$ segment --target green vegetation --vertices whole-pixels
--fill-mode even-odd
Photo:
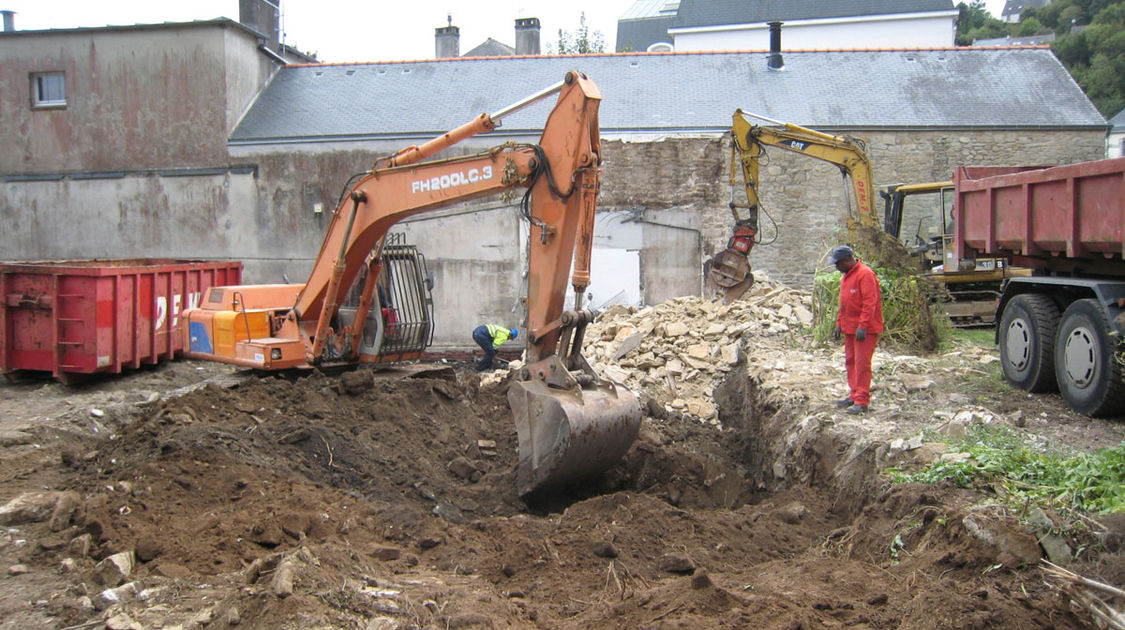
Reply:
[[[1040,20],[1045,26],[1059,32],[1063,27],[1069,32],[1056,38],[1052,46],[1054,52],[1104,116],[1111,117],[1125,107],[1125,1],[1112,3],[1094,1],[1058,0],[1038,11],[1029,12],[1029,16]],[[1079,32],[1071,32],[1074,26],[1089,24]],[[1064,14],[1075,16],[1065,22]],[[1067,14],[1067,9],[1077,10]]]
[[[974,0],[968,4],[962,2],[957,5],[959,13],[957,24],[955,43],[960,46],[970,46],[974,40],[1000,38],[1009,34],[1008,28],[1006,24],[989,13],[983,0]]]
[[[1102,114],[1109,118],[1125,108],[1125,0],[1054,0],[1041,8],[1028,8],[1020,13],[1020,24],[1006,24],[988,13],[983,0],[957,4],[959,12],[956,39],[956,45],[971,45],[974,40],[1003,37],[1007,35],[1022,36],[1050,33],[1056,34],[1052,50]]]
[[[885,343],[917,352],[928,352],[935,349],[937,337],[934,327],[934,320],[927,306],[927,299],[920,285],[921,280],[912,273],[885,267],[871,267],[879,279],[884,321],[884,330],[880,337],[880,345]],[[818,342],[827,342],[834,331],[838,311],[841,274],[836,270],[818,273],[814,278],[812,302],[814,310],[814,339]]]
[[[964,328],[956,329],[951,327],[948,332],[948,335],[943,335],[943,340],[947,340],[950,344],[959,345],[966,345],[982,347],[989,347],[995,345],[995,330],[993,327],[981,328]]]
[[[1059,510],[1092,513],[1125,512],[1125,441],[1113,448],[1102,449],[1092,454],[1062,454],[1027,444],[1016,431],[998,426],[975,425],[962,438],[949,441],[952,452],[968,453],[970,458],[960,461],[939,461],[914,474],[891,469],[893,482],[935,483],[949,481],[961,486],[988,492],[996,491],[1010,504],[1020,509],[1034,504]]]
[[[557,54],[584,54],[605,52],[605,43],[603,35],[599,30],[591,33],[587,25],[584,11],[580,16],[578,28],[573,35],[568,31],[560,29],[558,35]]]

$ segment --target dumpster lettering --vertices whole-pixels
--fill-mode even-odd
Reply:
[[[178,326],[178,321],[179,315],[184,308],[198,308],[201,297],[201,292],[187,293],[187,305],[182,305],[182,294],[177,294],[173,295],[173,307],[172,328]],[[157,313],[154,324],[154,329],[159,330],[164,324],[166,320],[168,309],[167,298],[164,296],[157,296],[156,301]]]

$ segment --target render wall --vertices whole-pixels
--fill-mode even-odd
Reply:
[[[1119,131],[1115,131],[1108,134],[1106,145],[1106,158],[1113,158],[1125,156],[1125,132]]]
[[[948,47],[954,45],[956,10],[945,14],[898,14],[891,16],[864,16],[852,18],[791,21],[784,24],[782,31],[782,50],[817,50],[867,48],[909,48]],[[750,50],[770,50],[770,37],[767,24],[759,24],[724,27],[711,27],[694,32],[672,32],[675,49],[681,51]]]
[[[225,166],[228,162],[226,139],[251,100],[265,84],[276,65],[256,49],[257,39],[232,24],[214,22],[174,27],[136,27],[0,33],[0,113],[0,136],[8,143],[0,154],[0,172],[7,175],[85,171],[120,171]],[[67,103],[62,107],[32,108],[31,75],[40,72],[64,72]]]
[[[142,257],[202,258],[244,261],[246,283],[300,282],[305,280],[345,181],[390,151],[385,147],[346,148],[307,145],[301,148],[274,146],[241,153],[233,160],[249,166],[183,177],[132,174],[88,179],[69,176],[50,181],[5,181],[0,188],[0,221],[11,228],[0,233],[0,260]],[[639,142],[603,141],[604,167],[599,204],[590,305],[597,306],[622,294],[651,305],[675,296],[700,294],[702,261],[725,247],[730,229],[729,147],[725,136]],[[527,226],[518,213],[518,194],[512,200],[492,199],[421,215],[396,227],[426,255],[435,283],[435,349],[471,347],[469,332],[482,321],[521,326]],[[761,171],[762,241],[750,257],[754,268],[796,288],[807,288],[830,246],[843,239],[845,189],[836,166],[769,148]],[[1102,132],[882,132],[865,133],[877,185],[948,179],[956,164],[1047,164],[1099,159],[1105,150]]]

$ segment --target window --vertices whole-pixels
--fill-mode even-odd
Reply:
[[[31,87],[32,103],[34,107],[57,107],[66,105],[65,73],[61,72],[45,72],[31,74]]]

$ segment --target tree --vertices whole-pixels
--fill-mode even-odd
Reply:
[[[1001,37],[1008,34],[1004,23],[992,16],[987,10],[984,0],[972,0],[971,5],[961,1],[957,6],[959,13],[957,23],[955,44],[964,46],[971,45],[974,40]]]
[[[1060,23],[1068,14],[1077,24],[1082,22],[1081,15],[1093,14],[1093,18],[1082,32],[1067,31],[1058,36],[1052,45],[1052,49],[1060,61],[1103,115],[1112,116],[1125,106],[1125,0],[1057,0],[1066,4],[1059,13]],[[1074,6],[1083,10],[1081,14],[1069,10]]]
[[[579,22],[579,26],[573,35],[567,30],[559,29],[558,54],[584,54],[605,52],[605,44],[603,35],[599,30],[591,33],[587,25],[584,12],[581,12]]]
[[[1043,28],[1041,23],[1036,18],[1032,17],[1021,21],[1015,33],[1018,36],[1024,37],[1039,34]]]

